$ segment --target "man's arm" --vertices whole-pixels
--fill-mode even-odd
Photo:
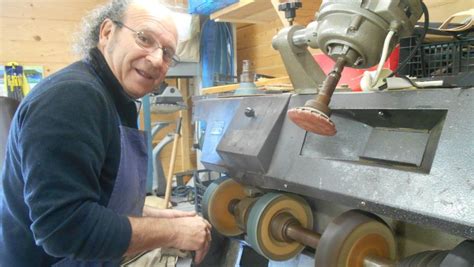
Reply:
[[[132,235],[130,243],[125,255],[133,255],[145,251],[154,249],[160,247],[171,247],[184,250],[192,251],[196,251],[195,262],[197,263],[201,262],[208,250],[211,240],[210,232],[211,228],[210,224],[204,219],[198,216],[190,217],[168,218],[140,217],[142,218],[129,217],[132,230]]]
[[[196,212],[194,211],[184,211],[169,209],[161,209],[146,205],[145,205],[143,209],[143,216],[146,217],[167,218],[174,218],[183,217],[196,216]]]

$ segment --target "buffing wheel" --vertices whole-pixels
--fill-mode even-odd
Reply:
[[[334,124],[327,115],[320,111],[316,109],[309,107],[300,107],[291,109],[287,113],[289,118],[297,125],[301,128],[307,131],[317,134],[327,136],[332,136],[336,134],[336,128]]]
[[[229,206],[233,200],[240,200],[246,197],[243,186],[232,179],[228,178],[221,178],[210,184],[203,195],[202,206],[203,215],[213,226],[218,232],[226,236],[236,236],[242,234],[243,230],[238,225],[234,215],[230,213]]]
[[[352,210],[342,214],[333,220],[324,231],[315,255],[315,266],[336,267],[344,267],[348,266],[355,267],[364,267],[364,259],[368,256],[376,256],[392,260],[396,258],[396,243],[391,229],[386,225],[382,219],[372,214],[362,211]]]
[[[290,242],[278,241],[271,232],[271,222],[278,214],[287,213],[296,218],[303,227],[312,229],[313,219],[311,209],[304,199],[298,196],[289,194],[267,193],[254,203],[250,211],[249,217],[247,221],[247,240],[251,247],[259,253],[269,259],[279,261],[291,259],[298,254],[304,249],[304,245],[297,242]]]

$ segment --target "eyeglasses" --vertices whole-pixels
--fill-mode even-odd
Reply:
[[[152,53],[158,49],[161,49],[163,53],[163,60],[168,66],[173,67],[177,65],[180,61],[179,57],[175,53],[171,48],[166,47],[162,47],[159,42],[152,37],[152,35],[143,31],[137,31],[127,26],[119,21],[112,20],[117,26],[126,28],[134,33],[134,37],[136,44],[142,48],[146,51]]]

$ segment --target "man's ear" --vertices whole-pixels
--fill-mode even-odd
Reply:
[[[99,47],[103,48],[111,37],[113,32],[113,22],[109,19],[105,19],[102,23],[100,27],[99,36],[99,44],[98,42]]]

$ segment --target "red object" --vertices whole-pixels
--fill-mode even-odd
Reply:
[[[360,81],[364,72],[366,69],[358,69],[347,67],[345,67],[340,80],[338,86],[345,84],[349,86],[352,91],[362,91],[360,85]],[[327,74],[331,71],[335,63],[332,59],[324,54],[318,54],[313,56],[316,61],[321,67],[324,73]],[[384,65],[384,68],[387,68],[393,71],[397,68],[399,59],[399,46],[396,46],[387,60]],[[367,69],[369,70],[376,70],[377,65]]]
[[[297,125],[301,128],[307,131],[317,134],[325,136],[332,136],[336,134],[336,128],[333,122],[323,113],[318,110],[308,107],[299,107],[290,109],[287,113],[288,117]]]

